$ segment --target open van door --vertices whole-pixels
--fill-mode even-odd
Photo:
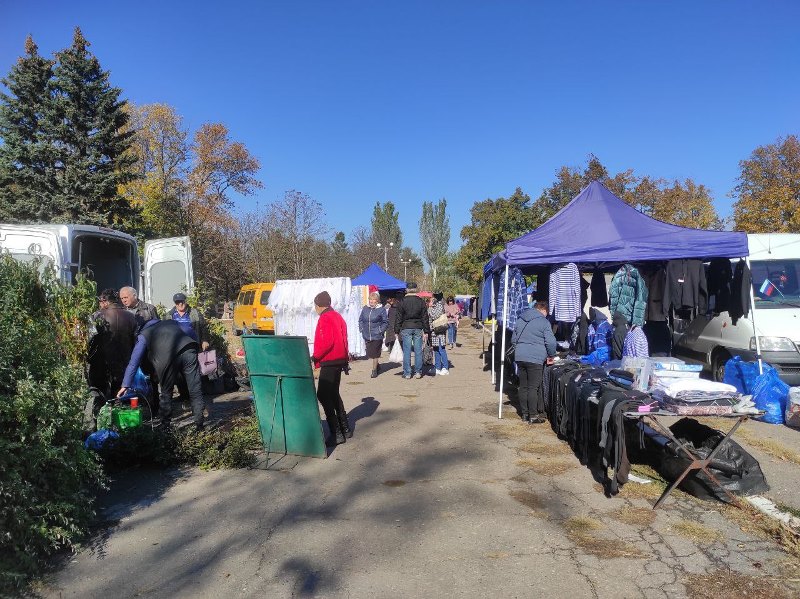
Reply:
[[[189,237],[180,237],[151,240],[145,242],[144,255],[144,283],[142,293],[144,301],[156,305],[162,305],[169,308],[173,305],[172,297],[176,292],[190,292],[194,286],[191,246]]]
[[[31,262],[36,259],[41,260],[40,267],[44,268],[52,266],[56,268],[59,278],[64,279],[69,271],[69,265],[64,265],[64,258],[58,232],[51,227],[46,228],[34,225],[27,226],[23,225],[0,225],[0,251],[8,254],[17,260],[24,262]]]

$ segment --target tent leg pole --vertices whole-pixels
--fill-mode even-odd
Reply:
[[[496,322],[496,313],[493,317],[491,332],[491,343],[492,347],[491,358],[491,379],[492,385],[496,384],[495,358],[496,346],[495,338]]]
[[[755,313],[755,301],[752,280],[752,271],[750,268],[749,258],[746,257],[745,260],[751,273],[751,282],[749,291],[751,304],[750,313],[750,320],[753,326],[756,349],[756,356],[759,368],[759,374],[763,374],[763,367],[762,356],[758,332],[756,328]]]
[[[506,263],[504,282],[503,320],[503,326],[501,329],[502,342],[501,343],[501,352],[500,356],[501,362],[499,387],[498,408],[498,418],[502,420],[502,411],[505,363],[506,343],[506,327],[508,308],[508,294],[509,272],[509,267]]]

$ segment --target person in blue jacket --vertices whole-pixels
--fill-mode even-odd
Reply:
[[[545,422],[545,409],[542,388],[543,370],[545,362],[552,363],[552,359],[556,354],[557,345],[550,322],[546,317],[548,313],[548,304],[544,301],[537,301],[532,308],[525,310],[518,319],[511,340],[518,369],[519,382],[519,403],[523,421],[536,424]]]
[[[367,358],[373,360],[371,378],[377,378],[379,367],[378,363],[384,336],[388,326],[388,317],[386,309],[379,304],[380,296],[378,292],[373,292],[369,294],[369,304],[363,308],[359,318],[359,326],[360,332],[365,342]]]

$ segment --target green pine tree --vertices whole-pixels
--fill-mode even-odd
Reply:
[[[118,185],[131,180],[134,157],[126,151],[132,143],[133,132],[124,130],[129,118],[124,109],[125,101],[120,99],[121,90],[110,85],[108,72],[102,69],[97,58],[88,51],[89,43],[76,26],[72,46],[56,54],[57,62],[50,85],[55,107],[50,125],[58,148],[56,182],[56,188],[53,200],[53,219],[69,222],[110,226],[122,226],[131,216],[131,206],[118,192]]]
[[[3,82],[10,93],[0,93],[0,136],[4,142],[0,146],[0,222],[23,222],[47,220],[49,216],[47,207],[53,194],[53,145],[45,126],[53,107],[48,89],[53,70],[53,63],[38,54],[38,47],[29,35],[25,43],[25,55],[19,59]]]

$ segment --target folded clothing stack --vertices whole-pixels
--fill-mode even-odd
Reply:
[[[652,389],[652,396],[658,400],[663,409],[685,415],[722,414],[732,413],[734,404],[738,402],[740,397],[735,387],[726,384],[700,379],[665,379],[659,378],[656,385]]]

